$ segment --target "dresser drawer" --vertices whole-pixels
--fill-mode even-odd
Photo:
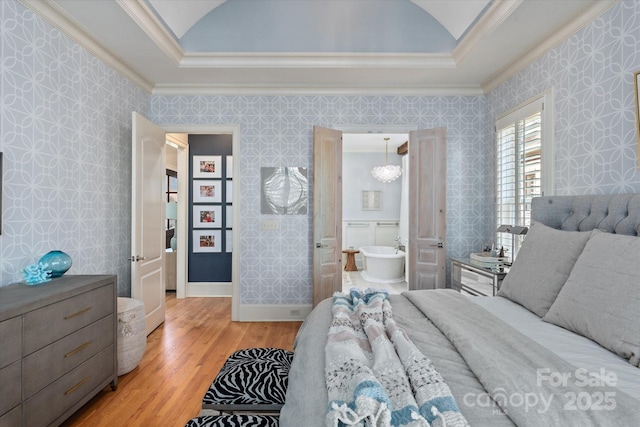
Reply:
[[[24,341],[24,354],[27,355],[109,314],[114,312],[114,283],[110,284],[27,313],[23,317]]]
[[[39,350],[24,358],[23,363],[23,391],[25,398],[28,398],[58,378],[76,367],[109,345],[114,342],[114,315],[112,314],[87,326],[44,348]]]
[[[56,381],[23,403],[24,417],[24,425],[31,427],[46,426],[58,418],[71,408],[84,396],[108,379],[112,378],[114,366],[114,347],[110,345],[78,367]]]
[[[21,426],[22,424],[21,420],[22,416],[22,407],[18,405],[17,407],[5,414],[0,416],[0,427],[12,427]]]
[[[0,414],[3,414],[17,405],[21,402],[21,365],[20,361],[17,361],[12,364],[1,369],[0,370]]]
[[[0,369],[20,359],[22,346],[22,328],[21,317],[16,317],[0,322]]]

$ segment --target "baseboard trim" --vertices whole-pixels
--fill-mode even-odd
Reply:
[[[302,304],[298,305],[293,304],[289,305],[275,305],[253,304],[239,304],[239,321],[252,321],[256,322],[265,321],[304,321],[313,308],[311,304],[305,305]]]
[[[231,282],[188,282],[186,294],[187,297],[231,297],[233,292],[233,287]]]

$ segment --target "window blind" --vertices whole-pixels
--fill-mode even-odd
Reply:
[[[543,138],[542,128],[543,116],[543,101],[529,104],[496,122],[496,228],[503,224],[529,226],[531,218],[530,214],[532,198],[543,195],[542,178],[543,172],[542,168]],[[514,244],[511,233],[496,233],[496,248],[502,247],[507,251],[507,255],[516,254],[522,239],[517,239]]]

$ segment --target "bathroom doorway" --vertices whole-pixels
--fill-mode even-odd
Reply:
[[[446,127],[409,131],[407,180],[408,184],[408,228],[410,235],[407,247],[407,259],[405,271],[409,290],[446,288]],[[342,216],[343,190],[342,146],[344,133],[362,133],[361,129],[348,131],[314,126],[313,146],[314,150],[313,162],[314,166],[313,202],[314,206],[313,229],[313,297],[314,305],[342,289],[341,259],[343,249]],[[384,131],[392,133],[389,128]]]
[[[405,270],[408,241],[407,210],[408,196],[406,179],[408,163],[405,155],[398,154],[398,147],[408,145],[408,133],[345,133],[343,134],[342,155],[342,237],[343,260],[342,265],[342,291],[348,291],[351,287],[385,289],[392,293],[400,293],[408,289]],[[373,168],[386,166],[395,167],[401,172],[399,177],[386,182],[376,179],[372,173]]]

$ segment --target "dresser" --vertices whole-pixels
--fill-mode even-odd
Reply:
[[[115,275],[68,275],[36,286],[12,285],[0,288],[0,427],[11,426],[34,427],[60,424],[89,400],[108,385],[115,391],[117,384],[117,302],[117,280]]]

